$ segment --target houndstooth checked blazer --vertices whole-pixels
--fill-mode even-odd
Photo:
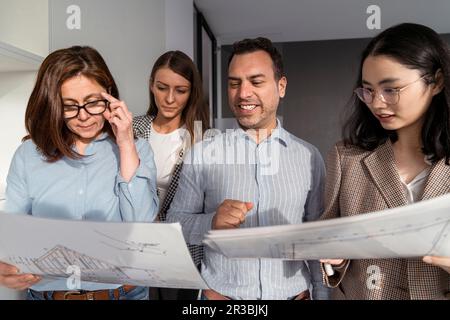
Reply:
[[[366,151],[356,147],[346,146],[339,142],[329,154],[327,160],[327,172],[325,210],[321,219],[328,219],[343,216],[350,216],[402,206],[407,204],[407,199],[395,166],[392,144],[389,140],[373,151]],[[417,259],[372,259],[347,261],[344,266],[338,269],[334,276],[329,277],[323,271],[324,281],[328,286],[335,288],[331,296],[336,299],[450,299],[450,275],[439,267],[429,265]],[[441,160],[432,166],[421,200],[433,198],[450,192],[450,166],[445,165],[445,160]],[[379,278],[370,278],[374,266],[379,268]],[[377,280],[375,286],[370,286],[371,280]]]
[[[185,151],[183,146],[179,153],[179,157],[174,169],[169,186],[167,194],[161,206],[158,214],[156,220],[159,221],[166,221],[166,215],[172,201],[175,195],[178,185],[181,169],[182,171],[184,155]],[[133,122],[133,128],[135,136],[147,140],[147,142],[150,137],[151,133],[151,125],[154,117],[146,115],[134,117]],[[196,266],[199,266],[203,257],[203,246],[187,244],[189,250],[191,254],[193,260]]]

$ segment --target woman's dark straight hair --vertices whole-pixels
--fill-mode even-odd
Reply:
[[[423,146],[422,151],[433,164],[444,158],[447,165],[449,164],[450,152],[450,87],[449,50],[445,41],[433,30],[423,25],[408,23],[403,23],[387,29],[371,40],[362,54],[361,58],[358,78],[355,88],[362,86],[362,67],[367,57],[385,55],[395,60],[408,68],[418,70],[425,77],[423,81],[428,85],[436,82],[436,73],[441,72],[443,83],[443,88],[441,92],[434,96],[426,113],[421,135]],[[363,102],[354,95],[349,103],[351,110],[343,129],[344,142],[348,145],[354,145],[366,150],[373,150],[390,139],[394,142],[398,139],[396,132],[385,130]]]

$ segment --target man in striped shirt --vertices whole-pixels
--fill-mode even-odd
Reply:
[[[276,117],[279,102],[285,95],[287,80],[284,74],[281,56],[270,40],[263,38],[243,40],[234,44],[232,55],[229,62],[228,83],[229,104],[239,124],[239,128],[215,135],[195,145],[186,158],[177,192],[168,213],[168,222],[181,222],[186,242],[200,245],[205,234],[212,229],[247,228],[300,223],[317,219],[321,213],[325,170],[322,157],[315,147],[285,131]],[[202,266],[202,275],[211,289],[203,291],[203,299],[309,299],[311,290],[313,299],[327,299],[329,292],[322,283],[322,276],[318,261],[287,261],[272,259],[230,259],[206,247]]]

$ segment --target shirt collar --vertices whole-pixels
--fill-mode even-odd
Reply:
[[[285,147],[287,147],[288,146],[289,136],[288,132],[282,127],[281,122],[277,117],[277,124],[276,128],[272,131],[272,133],[268,138],[261,142],[265,141],[269,142],[273,141],[277,141]],[[238,126],[236,130],[236,135],[237,133],[238,137],[244,138],[248,140],[254,140],[247,134],[246,130],[242,129],[237,122]]]
[[[109,138],[109,134],[106,132],[102,132],[98,137],[87,145],[86,149],[86,153],[84,157],[81,160],[85,162],[90,160],[87,159],[93,158],[91,157],[95,155],[94,149],[95,150],[96,147],[94,145],[99,142],[101,142]],[[73,151],[77,151],[75,144],[72,147]]]

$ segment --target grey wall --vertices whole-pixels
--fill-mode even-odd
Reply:
[[[315,145],[325,157],[331,147],[341,139],[341,129],[346,113],[348,101],[352,95],[352,91],[357,77],[360,55],[370,39],[353,39],[349,40],[339,40],[277,43],[277,47],[281,49],[288,81],[287,93],[280,106],[278,112],[283,118],[284,127],[293,134]],[[223,94],[222,98],[223,108],[222,117],[227,118],[233,116],[228,106],[227,99],[227,85],[226,81],[227,65],[230,50],[230,46],[222,46],[222,89]],[[450,33],[442,36],[450,44]]]
[[[164,0],[165,4],[165,10],[166,48],[167,51],[172,50],[181,50],[193,59],[194,59],[194,17],[194,7],[193,0]]]
[[[122,99],[126,101],[131,111],[136,114],[144,114],[148,106],[148,79],[152,65],[158,56],[165,51],[165,5],[164,0],[134,0],[130,1],[116,0],[50,0],[49,4],[50,14],[50,51],[75,45],[89,45],[95,47],[103,56],[118,84]],[[78,5],[81,9],[81,30],[69,30],[66,26],[66,21],[69,16],[66,12],[69,5]],[[193,12],[188,12],[190,17]]]
[[[369,40],[365,39],[354,39],[352,40],[343,40],[300,42],[287,43],[283,44],[285,68],[288,80],[288,88],[284,103],[279,113],[283,115],[285,128],[293,134],[317,146],[324,157],[335,142],[340,139],[341,128],[345,106],[351,96],[358,72],[359,56]]]

